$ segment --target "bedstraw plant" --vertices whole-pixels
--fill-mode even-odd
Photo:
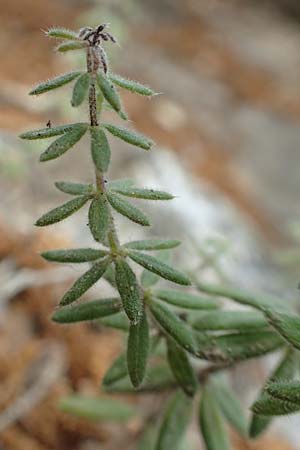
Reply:
[[[145,422],[146,432],[139,444],[139,449],[174,450],[179,446],[190,419],[194,399],[200,398],[199,415],[199,426],[207,450],[227,450],[231,448],[225,421],[243,436],[257,437],[266,429],[273,416],[300,411],[300,381],[295,381],[298,372],[300,343],[300,317],[292,312],[286,301],[248,293],[225,286],[207,284],[192,275],[194,293],[190,289],[160,288],[156,284],[161,278],[178,285],[188,286],[192,284],[189,275],[170,266],[170,250],[178,246],[180,241],[160,239],[138,240],[122,243],[114,219],[114,214],[121,214],[136,224],[147,227],[151,224],[146,214],[128,199],[132,198],[150,201],[169,201],[174,197],[165,191],[136,187],[133,181],[127,179],[107,180],[111,152],[108,134],[144,150],[150,150],[153,144],[152,140],[131,129],[104,121],[102,112],[108,109],[116,112],[124,123],[128,119],[118,92],[119,87],[149,98],[156,95],[151,88],[113,73],[110,69],[103,46],[105,42],[116,43],[114,36],[107,31],[107,26],[103,24],[94,29],[87,27],[76,32],[61,28],[52,28],[45,34],[61,42],[56,48],[57,52],[82,51],[86,54],[86,68],[64,74],[40,84],[30,91],[30,95],[40,95],[73,82],[71,105],[76,108],[87,101],[90,119],[86,122],[52,126],[22,133],[20,138],[30,140],[54,139],[39,158],[42,163],[61,157],[81,140],[85,135],[89,136],[91,158],[96,178],[94,184],[60,181],[55,183],[56,188],[73,198],[39,218],[35,224],[41,227],[60,222],[88,204],[88,225],[95,244],[93,248],[77,248],[46,251],[42,255],[46,260],[57,263],[88,263],[89,267],[64,294],[52,318],[56,323],[63,324],[94,320],[106,326],[127,332],[127,350],[117,358],[104,376],[102,388],[108,392],[154,393],[169,392],[170,397],[156,434],[152,429],[152,413]],[[281,351],[281,359],[261,390],[254,404],[249,427],[237,398],[218,373],[224,371],[248,359],[264,355],[274,351]],[[62,401],[61,407],[66,411],[94,419],[111,419],[122,420],[132,413],[132,409],[114,400],[89,399],[75,395]],[[115,288],[116,296],[88,301],[78,301],[99,279],[105,279]],[[224,310],[221,298],[243,305],[243,310]],[[136,273],[136,264],[144,268],[140,278]],[[148,253],[157,252],[157,257]]]

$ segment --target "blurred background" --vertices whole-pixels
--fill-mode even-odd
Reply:
[[[226,280],[256,292],[262,291],[286,296],[287,300],[298,300],[300,220],[300,125],[300,5],[298,0],[150,0],[86,0],[0,0],[0,190],[0,384],[0,445],[4,450],[117,449],[133,449],[148,413],[160,410],[155,398],[127,399],[139,405],[140,415],[124,424],[94,423],[71,416],[58,410],[58,399],[74,391],[100,396],[100,378],[122,347],[122,339],[117,333],[86,325],[63,327],[52,324],[49,318],[61,294],[80,272],[77,267],[58,268],[44,263],[38,255],[44,249],[92,244],[86,225],[86,211],[44,231],[34,229],[33,224],[41,214],[65,201],[65,196],[54,189],[53,182],[63,180],[89,182],[93,180],[91,163],[86,155],[88,148],[85,140],[61,159],[42,165],[38,163],[39,152],[44,148],[42,141],[25,143],[16,137],[23,130],[44,127],[50,118],[53,125],[84,119],[88,108],[70,109],[70,87],[36,98],[26,96],[32,85],[82,64],[84,60],[77,54],[63,56],[53,53],[54,42],[47,39],[42,31],[53,25],[77,28],[108,22],[121,47],[106,45],[114,71],[152,86],[160,95],[149,100],[124,92],[123,101],[134,127],[153,138],[158,143],[150,155],[114,140],[111,177],[134,177],[140,185],[164,188],[177,196],[171,205],[150,207],[153,220],[152,235],[181,238],[185,242],[176,259],[182,267],[197,270],[199,275],[218,281]],[[243,442],[233,435],[234,449],[285,450],[300,448],[299,416],[279,421],[266,436],[254,443]],[[247,408],[274,361],[250,362],[230,375]],[[120,218],[118,226],[123,239],[145,236]],[[184,449],[202,448],[196,432],[193,428]]]

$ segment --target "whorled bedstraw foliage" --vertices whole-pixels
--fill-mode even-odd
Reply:
[[[60,181],[55,183],[56,188],[73,197],[69,201],[45,214],[37,220],[36,226],[47,226],[65,219],[88,204],[88,225],[96,246],[92,248],[78,248],[46,251],[42,255],[46,260],[58,263],[89,263],[89,269],[81,275],[64,295],[52,318],[57,323],[67,324],[98,319],[99,324],[128,332],[127,350],[116,359],[105,375],[102,386],[107,392],[134,392],[175,390],[164,412],[155,441],[148,440],[151,419],[138,449],[170,450],[178,448],[190,419],[193,399],[200,390],[199,427],[208,450],[230,450],[230,443],[224,422],[229,423],[242,436],[256,437],[265,430],[273,416],[300,411],[300,385],[294,378],[298,375],[300,340],[300,317],[291,312],[285,301],[251,294],[224,286],[207,284],[195,279],[194,286],[199,292],[193,293],[185,289],[159,288],[155,285],[162,278],[178,285],[188,286],[192,283],[187,275],[169,265],[170,251],[181,243],[177,240],[151,239],[121,243],[114,221],[114,215],[119,213],[140,226],[150,226],[150,220],[142,211],[127,199],[131,198],[152,201],[168,201],[174,197],[165,191],[136,187],[132,180],[124,179],[108,181],[107,174],[110,165],[111,153],[108,134],[145,150],[150,150],[153,144],[152,140],[131,129],[102,121],[102,111],[109,109],[115,111],[122,120],[128,120],[117,89],[122,88],[147,97],[156,95],[151,88],[111,72],[103,46],[105,42],[117,42],[103,24],[94,29],[87,27],[76,32],[61,28],[51,28],[46,35],[62,42],[55,48],[59,52],[80,50],[86,52],[86,68],[61,75],[38,85],[29,94],[40,95],[70,83],[74,83],[71,104],[75,108],[87,101],[89,108],[89,120],[85,122],[53,126],[22,133],[20,138],[30,140],[55,138],[39,157],[42,162],[58,158],[77,144],[84,135],[89,135],[91,156],[94,165],[95,179],[94,184]],[[252,408],[253,412],[249,428],[240,404],[233,392],[216,373],[227,369],[245,360],[267,354],[276,350],[282,351],[281,359],[264,386]],[[96,399],[73,396],[62,402],[62,409],[91,418],[125,418],[129,408],[105,399],[105,405]],[[115,297],[76,302],[102,277],[116,289]],[[219,296],[248,307],[242,310],[223,311]],[[134,271],[135,263],[144,269],[139,279]],[[157,252],[156,258],[147,252]]]

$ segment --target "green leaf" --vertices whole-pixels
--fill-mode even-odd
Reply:
[[[300,404],[293,403],[288,401],[284,401],[268,396],[266,396],[256,401],[252,406],[251,410],[256,414],[263,416],[278,416],[290,414],[300,411]]]
[[[113,135],[132,145],[137,146],[146,150],[150,149],[154,143],[153,141],[146,137],[141,134],[131,130],[125,129],[127,128],[117,126],[112,124],[105,123],[101,125],[104,127]]]
[[[64,412],[70,413],[76,416],[84,418],[90,421],[116,421],[123,422],[128,420],[136,414],[135,408],[123,402],[116,400],[104,398],[86,397],[74,394],[60,400],[59,405],[59,409]]]
[[[218,378],[217,381],[212,383],[213,388],[216,398],[217,403],[219,407],[226,419],[240,435],[245,438],[248,434],[248,427],[247,420],[244,413],[242,406],[239,400],[233,391],[223,382]]]
[[[300,381],[291,381],[287,382],[283,381],[279,381],[277,382],[273,382],[266,386],[266,390],[268,394],[277,399],[294,403],[300,406]]]
[[[100,324],[104,325],[106,327],[116,329],[122,331],[128,332],[129,330],[129,322],[127,316],[122,312],[119,313],[105,318],[100,321]]]
[[[58,158],[71,148],[83,137],[87,130],[87,124],[78,124],[75,128],[75,125],[72,130],[65,133],[60,137],[50,144],[50,146],[42,153],[40,157],[40,161],[43,162]]]
[[[265,312],[265,313],[270,323],[281,336],[289,343],[294,347],[300,351],[300,316],[287,314],[270,310]]]
[[[197,379],[194,371],[187,356],[186,352],[171,339],[167,339],[168,351],[168,361],[173,373],[175,378],[180,386],[187,395],[192,397],[195,395],[197,388]]]
[[[118,180],[109,181],[107,184],[107,188],[112,190],[116,188],[127,188],[133,185],[134,185],[134,180],[130,179],[116,179]]]
[[[72,40],[68,41],[58,45],[55,49],[56,51],[64,53],[69,51],[85,49],[87,48],[87,42],[85,41],[75,41]]]
[[[120,87],[128,90],[135,93],[146,96],[151,96],[156,95],[154,91],[151,88],[140,83],[139,82],[124,78],[119,75],[110,73],[109,77],[112,82]]]
[[[101,258],[107,255],[107,251],[98,249],[88,248],[80,248],[76,249],[68,249],[50,250],[42,253],[41,256],[45,259],[49,261],[57,262],[62,263],[81,263],[93,261]]]
[[[124,196],[141,199],[154,200],[170,200],[174,198],[174,196],[166,192],[152,189],[141,189],[132,187],[126,188],[121,188],[123,187],[119,188],[113,188],[112,190]]]
[[[75,31],[67,29],[68,28],[52,27],[46,32],[46,34],[47,36],[52,38],[73,40],[80,39]]]
[[[138,264],[150,271],[160,276],[161,277],[178,284],[185,285],[190,285],[191,283],[188,277],[184,274],[180,272],[168,265],[149,255],[135,251],[129,251],[128,254],[129,257]]]
[[[124,259],[117,259],[115,262],[115,277],[118,290],[122,300],[124,309],[129,319],[133,324],[137,324],[142,319],[143,315],[143,305],[136,277],[134,273],[131,268]]]
[[[84,303],[78,305],[57,310],[52,316],[52,320],[59,323],[72,323],[77,322],[88,321],[97,319],[117,313],[121,310],[122,304],[119,298],[107,298],[99,300],[95,300]]]
[[[149,351],[149,327],[147,318],[145,311],[141,319],[138,323],[131,323],[130,326],[128,339],[127,352],[127,362],[129,375],[132,383],[135,388],[139,387],[143,380],[145,376]]]
[[[142,287],[148,289],[148,288],[153,286],[159,282],[160,278],[158,275],[146,269],[144,269],[141,275],[141,281]],[[165,263],[169,263],[171,260],[171,252],[169,251],[163,250],[165,251],[159,251],[157,255],[156,256],[159,260]]]
[[[125,248],[128,248],[136,250],[144,250],[148,251],[157,250],[161,250],[174,248],[180,245],[180,241],[176,240],[151,239],[147,240],[144,240],[132,241],[125,244],[124,245]]]
[[[60,302],[60,306],[64,306],[74,302],[79,298],[93,285],[102,277],[107,268],[111,262],[110,258],[106,258],[98,262],[97,262],[74,283],[70,290],[67,291]]]
[[[190,419],[192,401],[180,391],[177,391],[171,398],[167,406],[160,429],[156,445],[154,450],[177,450],[182,440]],[[221,450],[221,448],[217,449]]]
[[[223,418],[217,403],[213,390],[210,386],[206,385],[203,391],[200,403],[199,421],[200,427],[204,441],[206,446],[206,450],[231,450],[229,438],[225,428]]]
[[[204,314],[197,318],[193,322],[193,327],[198,330],[202,331],[213,330],[211,331],[226,330],[238,330],[242,331],[259,329],[268,327],[268,322],[260,312],[252,311],[237,311],[233,310],[227,311],[221,310],[223,311],[215,311]]]
[[[171,337],[182,347],[189,352],[195,355],[198,351],[198,345],[195,339],[193,331],[187,324],[183,321],[171,310],[164,305],[157,301],[152,300],[149,305],[152,314],[158,324],[161,328],[167,335]]]
[[[39,218],[35,224],[37,226],[47,226],[56,223],[65,219],[76,212],[86,204],[89,199],[89,196],[81,196],[75,198],[60,206],[50,211]]]
[[[195,285],[199,291],[216,296],[224,297],[232,300],[238,303],[250,306],[263,312],[269,309],[285,310],[289,307],[287,301],[282,301],[276,298],[268,297],[264,296],[256,295],[240,290],[226,286],[210,284],[202,282],[195,281]]]
[[[98,170],[102,173],[107,172],[109,165],[111,156],[110,147],[104,131],[98,127],[90,127],[91,137],[91,148],[92,158],[95,165]]]
[[[55,184],[56,188],[62,192],[72,195],[92,195],[94,191],[94,186],[91,184],[85,184],[60,181],[62,182],[55,182]]]
[[[79,40],[78,34],[74,31],[63,27],[51,27],[45,34],[49,37],[53,38],[62,39],[77,39]]]
[[[161,290],[163,289],[157,290],[157,289],[152,291],[153,295],[154,296],[168,303],[181,308],[192,309],[212,309],[219,308],[220,304],[216,300],[209,298],[200,297],[199,295],[194,295],[184,291],[172,290],[167,289]]]
[[[89,210],[89,227],[94,239],[98,242],[106,243],[109,226],[110,216],[108,207],[108,203],[103,193],[97,197],[92,200]]]
[[[81,105],[87,96],[89,88],[90,82],[90,77],[89,73],[83,73],[77,80],[74,86],[72,96],[71,104],[73,107],[77,107]]]
[[[103,73],[99,72],[98,71],[97,78],[97,82],[99,87],[102,92],[105,99],[111,106],[115,111],[119,113],[122,109],[122,107],[120,97],[117,91],[112,83]]]
[[[266,382],[257,399],[258,403],[264,402],[270,397],[266,392],[266,387],[272,382],[279,380],[288,380],[293,378],[297,369],[299,358],[296,351],[288,349]],[[271,421],[271,418],[262,416],[261,415],[253,414],[250,425],[249,433],[251,438],[256,438],[267,428]],[[273,404],[276,404],[275,399]]]
[[[60,135],[62,135],[69,131],[73,130],[74,128],[78,128],[78,126],[83,126],[81,125],[87,126],[87,124],[81,123],[73,123],[75,124],[70,124],[52,127],[48,127],[31,131],[28,131],[21,134],[18,136],[22,139],[33,140],[44,139],[54,137]]]
[[[80,71],[72,71],[74,72],[67,73],[46,81],[38,85],[32,89],[29,93],[29,95],[39,95],[41,94],[60,87],[65,85],[69,83],[81,75],[83,73]]]
[[[125,353],[122,353],[121,355],[117,357],[113,363],[109,368],[105,374],[102,383],[104,387],[107,387],[122,379],[128,375],[127,362],[127,358]]]
[[[263,331],[231,333],[215,336],[205,343],[202,340],[204,335],[200,335],[199,350],[199,356],[214,362],[229,362],[240,361],[251,358],[260,356],[275,350],[284,344],[283,343],[282,339],[275,333],[271,331]]]
[[[143,226],[150,226],[150,222],[146,215],[133,205],[130,203],[122,199],[119,195],[111,193],[112,192],[107,192],[107,197],[109,202],[114,209],[122,215],[126,217],[132,221],[139,224]]]

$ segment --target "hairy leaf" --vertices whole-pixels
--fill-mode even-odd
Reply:
[[[127,188],[133,185],[134,185],[134,180],[130,179],[116,179],[118,180],[109,181],[107,184],[107,188],[112,190],[116,188]]]
[[[119,75],[110,73],[109,76],[110,80],[115,84],[123,88],[135,93],[146,96],[151,96],[155,95],[155,93],[151,88],[140,83],[139,82],[124,78]]]
[[[97,78],[97,82],[99,87],[102,92],[105,99],[115,111],[119,113],[122,109],[122,107],[120,97],[112,82],[102,73],[98,71]]]
[[[146,137],[141,134],[131,130],[111,124],[105,123],[101,125],[103,126],[113,135],[132,145],[140,147],[146,150],[150,149],[154,143],[152,140]]]
[[[60,303],[61,306],[67,305],[74,302],[79,298],[92,286],[102,277],[108,266],[112,262],[108,257],[104,259],[95,263],[90,269],[81,276],[65,294],[62,299]]]
[[[188,277],[184,274],[172,268],[172,267],[149,255],[145,254],[135,251],[129,251],[128,254],[130,258],[138,264],[150,271],[153,272],[161,277],[178,284],[185,285],[190,285],[191,283]]]
[[[197,379],[188,357],[185,351],[172,339],[167,339],[168,351],[168,361],[173,373],[175,378],[180,386],[187,395],[192,397],[195,395],[197,388]]]
[[[87,397],[73,394],[60,400],[59,405],[59,409],[65,412],[93,421],[118,421],[122,422],[130,419],[136,413],[134,408],[128,404],[125,403],[118,400],[103,398]]]
[[[157,301],[151,301],[150,305],[150,310],[156,321],[164,332],[169,336],[173,338],[179,345],[189,352],[193,354],[197,354],[198,349],[198,345],[195,339],[192,329],[171,310],[159,302]]]
[[[273,382],[266,386],[266,390],[269,395],[283,401],[288,401],[296,404],[300,407],[300,381],[291,381],[287,382],[281,381]]]
[[[64,42],[58,45],[55,50],[59,52],[65,53],[66,52],[76,50],[85,49],[87,46],[87,42],[85,41],[78,41],[69,40],[71,41]]]
[[[74,40],[79,39],[78,35],[75,31],[67,29],[68,28],[55,27],[51,27],[46,33],[47,36],[52,38],[63,39]]]
[[[161,250],[174,248],[180,245],[180,241],[176,240],[151,239],[147,240],[144,240],[132,241],[125,244],[124,245],[125,248],[128,248],[136,250],[144,250],[148,251],[157,250]]]
[[[168,303],[181,308],[192,309],[212,309],[219,308],[220,304],[215,300],[210,298],[206,298],[183,291],[164,289],[157,289],[152,291],[154,296]]]
[[[87,130],[87,124],[78,124],[76,127],[74,126],[71,131],[66,132],[60,137],[50,144],[50,146],[42,153],[40,157],[40,161],[43,162],[58,158],[71,148],[83,137]]]
[[[70,124],[52,127],[48,127],[31,131],[28,131],[23,133],[19,136],[21,139],[32,140],[44,139],[62,135],[67,132],[73,130],[73,129],[83,125],[87,126],[87,124],[81,123],[73,123],[75,124]]]
[[[270,310],[265,312],[265,313],[270,323],[281,336],[286,340],[294,347],[300,351],[300,316],[288,314],[283,313]]]
[[[101,242],[105,244],[106,242],[110,219],[109,208],[107,201],[103,193],[97,197],[92,200],[89,210],[89,227],[92,234],[94,238],[97,242]]]
[[[183,437],[190,419],[192,401],[179,390],[169,401],[163,418],[155,448],[155,450],[177,450]]]
[[[204,387],[200,403],[199,419],[200,427],[205,444],[207,450],[230,450],[231,448],[229,439],[228,435],[224,426],[224,421],[216,400],[213,390],[210,385]]]
[[[80,71],[72,71],[74,72],[67,73],[41,83],[32,89],[29,93],[29,95],[39,95],[41,94],[60,87],[65,85],[77,78],[83,73]]]
[[[119,313],[105,318],[100,321],[100,323],[106,327],[116,329],[122,331],[128,332],[129,330],[129,321],[126,315],[122,312]]]
[[[143,380],[145,376],[148,356],[149,350],[149,327],[147,317],[144,311],[141,321],[140,319],[138,323],[131,323],[130,326],[128,339],[127,352],[127,362],[129,375],[132,383],[135,388],[139,387]]]
[[[174,198],[174,196],[166,192],[152,189],[143,189],[131,187],[124,188],[120,187],[122,188],[113,188],[112,190],[124,196],[141,199],[154,200],[170,200]]]
[[[64,263],[81,263],[93,261],[101,258],[107,255],[107,251],[99,249],[87,248],[79,248],[77,249],[67,249],[51,250],[43,252],[41,255],[43,258],[49,261]]]
[[[45,214],[38,219],[35,225],[38,226],[47,226],[58,222],[63,220],[73,214],[81,208],[89,200],[89,196],[81,196],[75,198]]]
[[[81,105],[87,96],[89,88],[90,81],[90,77],[89,73],[83,73],[77,80],[74,86],[72,96],[71,104],[73,107],[77,107]]]
[[[107,387],[122,379],[128,375],[127,360],[126,354],[122,353],[121,355],[117,357],[113,363],[109,368],[105,374],[102,383],[104,387]]]
[[[121,297],[123,304],[124,309],[130,321],[134,324],[138,324],[143,316],[143,305],[137,281],[136,277],[130,266],[128,264],[124,259],[117,259],[115,263],[115,273],[117,288]]]
[[[265,396],[254,403],[251,408],[254,413],[263,416],[278,416],[290,414],[300,411],[300,404],[293,403],[288,401],[283,401],[269,396]]]
[[[72,195],[86,195],[93,194],[94,190],[94,186],[91,184],[85,184],[60,181],[62,182],[55,182],[55,184],[56,188],[62,192]]]
[[[152,287],[159,282],[160,278],[159,275],[156,274],[146,269],[144,269],[141,275],[141,281],[142,287],[147,289],[150,287]],[[162,250],[164,251],[159,251],[156,255],[157,259],[158,259],[162,262],[168,264],[171,260],[171,252],[166,250]]]
[[[109,166],[111,156],[110,147],[104,131],[98,127],[90,127],[91,137],[91,148],[92,158],[95,165],[98,170],[102,173],[106,172]]]
[[[130,220],[143,226],[149,226],[150,222],[145,214],[133,205],[125,200],[124,200],[118,195],[108,191],[107,196],[109,202],[114,209],[122,215],[130,219]]]
[[[52,316],[52,320],[59,323],[71,323],[84,321],[88,321],[97,319],[114,314],[120,311],[122,306],[121,300],[118,298],[105,298],[100,300],[95,300],[84,303],[78,305],[57,310]]]
[[[260,312],[252,311],[223,311],[215,311],[203,314],[198,318],[193,321],[193,327],[198,330],[202,331],[213,330],[238,330],[242,331],[259,329],[268,327],[268,322]]]

